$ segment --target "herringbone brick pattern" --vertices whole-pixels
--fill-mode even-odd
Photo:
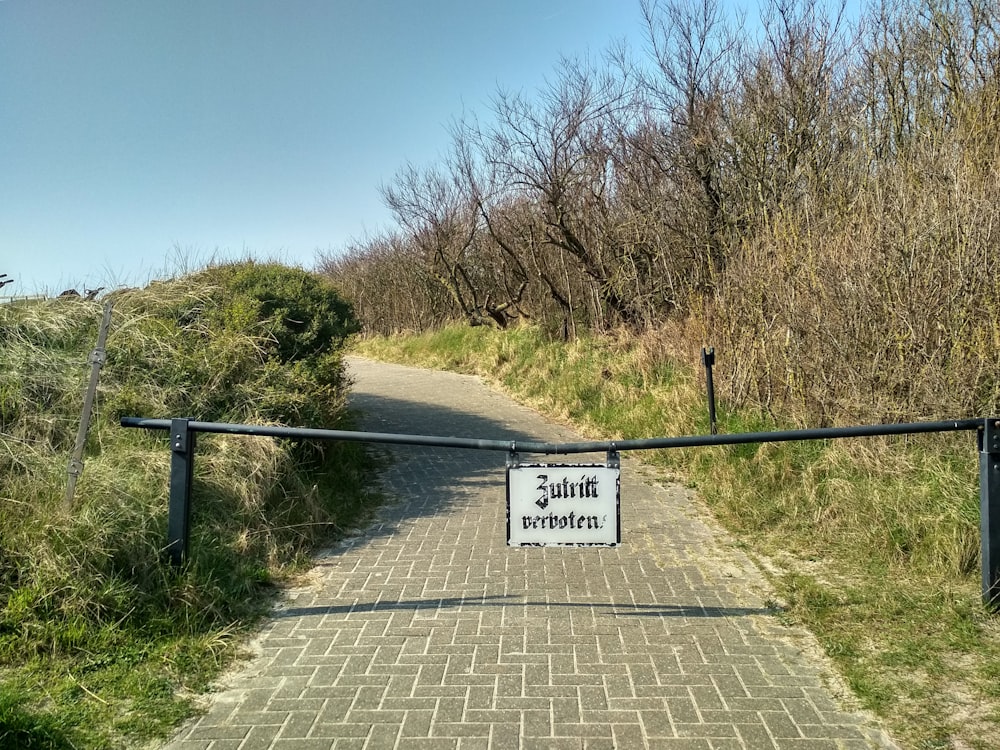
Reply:
[[[622,545],[615,548],[506,548],[503,454],[399,447],[381,481],[394,501],[377,523],[320,557],[310,584],[290,593],[258,640],[259,656],[219,693],[204,716],[185,727],[169,745],[170,750],[223,750],[361,748],[496,750],[504,748],[840,749],[894,747],[886,735],[863,716],[840,708],[805,633],[781,625],[764,605],[768,590],[759,572],[708,519],[690,492],[644,480],[637,465],[626,457],[622,468]],[[353,403],[367,412],[366,430],[506,439],[573,440],[575,436],[487,389],[473,378],[351,360],[357,384]]]

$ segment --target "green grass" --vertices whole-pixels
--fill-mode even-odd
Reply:
[[[904,438],[801,442],[664,451],[645,455],[667,475],[695,486],[716,517],[761,564],[772,580],[782,620],[808,626],[863,705],[883,718],[899,741],[909,748],[995,747],[1000,727],[1000,616],[987,611],[980,602],[977,456],[974,436],[950,434]],[[482,328],[449,328],[425,335],[358,341],[354,350],[367,356],[478,374],[555,419],[573,423],[587,436],[607,439],[708,433],[705,397],[696,369],[671,361],[641,337],[589,337],[569,343],[553,342],[533,327],[500,332]],[[783,427],[773,417],[719,405],[720,432],[763,431]]]
[[[191,417],[206,420],[351,428],[340,349],[353,328],[347,307],[317,277],[292,269],[252,263],[213,267],[187,277],[113,294],[115,308],[94,418],[85,451],[85,466],[72,507],[65,504],[66,469],[76,433],[102,304],[83,300],[32,301],[0,306],[0,632],[0,747],[110,749],[135,746],[164,735],[196,709],[192,699],[241,654],[242,645],[283,585],[308,565],[312,551],[363,520],[375,503],[362,478],[373,462],[357,444],[298,443],[240,436],[200,435],[196,455],[189,555],[183,568],[174,571],[164,560],[170,452],[166,433],[120,428],[120,416]]]
[[[66,737],[67,731],[73,729],[67,725],[68,716],[56,717],[51,714],[40,713],[24,707],[28,699],[27,690],[17,688],[9,683],[2,683],[0,687],[0,746],[7,748],[21,748],[25,750],[68,750],[75,747]]]

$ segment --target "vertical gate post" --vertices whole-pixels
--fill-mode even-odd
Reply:
[[[1000,607],[1000,419],[990,418],[984,421],[984,426],[980,436],[980,488],[982,587],[984,604],[994,607]]]
[[[170,436],[171,458],[167,543],[164,551],[173,567],[180,567],[187,552],[189,533],[190,507],[196,433],[189,429],[189,420],[185,418],[176,418],[171,420]]]
[[[702,358],[706,374],[706,383],[711,434],[717,434],[716,408],[713,375],[713,367],[715,360],[715,356],[714,347],[707,348],[702,347]]]

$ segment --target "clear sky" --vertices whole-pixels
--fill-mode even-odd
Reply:
[[[0,271],[16,279],[0,295],[58,292],[65,288],[142,283],[183,261],[196,264],[212,256],[273,258],[311,268],[318,251],[331,252],[390,223],[377,191],[408,160],[422,166],[438,161],[451,144],[446,126],[465,111],[483,114],[496,86],[531,91],[553,72],[560,55],[599,54],[615,39],[628,37],[636,48],[643,44],[638,0],[39,0],[0,0]]]

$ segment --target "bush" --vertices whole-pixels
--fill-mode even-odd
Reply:
[[[322,362],[327,355],[339,353],[348,336],[360,330],[350,306],[339,297],[332,285],[313,274],[276,264],[241,263],[210,268],[194,276],[195,281],[219,286],[222,291],[215,305],[205,310],[207,321],[228,331],[262,339],[271,357],[282,363],[299,362],[312,366]]]

